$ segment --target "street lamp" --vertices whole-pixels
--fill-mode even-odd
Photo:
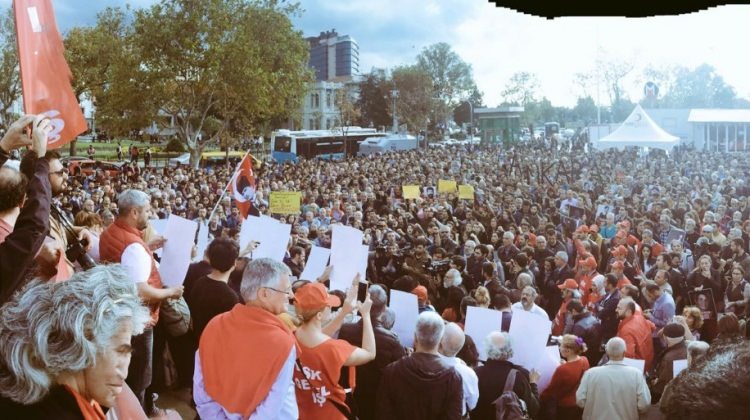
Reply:
[[[392,129],[394,134],[398,133],[398,124],[396,108],[396,101],[399,96],[399,90],[392,90],[390,91],[393,102],[393,127]]]

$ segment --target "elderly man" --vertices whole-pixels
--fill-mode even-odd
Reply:
[[[244,271],[241,286],[241,293],[246,305],[237,305],[230,311],[214,317],[207,325],[200,339],[199,349],[196,353],[193,395],[198,413],[203,418],[297,419],[299,415],[294,388],[293,377],[297,355],[294,336],[278,315],[285,313],[287,303],[292,294],[288,267],[282,263],[263,258],[249,263]]]
[[[535,288],[528,286],[523,288],[521,295],[521,300],[517,302],[512,305],[512,310],[515,311],[521,311],[521,310],[533,313],[533,314],[541,316],[548,320],[548,314],[534,302],[538,296]]]
[[[152,252],[162,246],[165,240],[159,237],[148,244],[144,243],[142,231],[148,227],[148,221],[151,211],[150,198],[146,193],[136,190],[127,190],[120,194],[118,201],[120,212],[115,222],[101,234],[99,247],[101,261],[112,263],[121,263],[129,278],[136,284],[140,298],[149,305],[152,319],[145,331],[133,339],[133,356],[130,364],[127,382],[145,408],[150,405],[145,395],[145,390],[151,384],[153,357],[153,327],[158,323],[160,303],[168,298],[180,298],[183,293],[183,286],[163,288],[160,275]]]
[[[537,382],[539,378],[539,373],[535,371],[529,372],[521,366],[516,365],[509,361],[513,356],[513,350],[510,336],[504,332],[492,332],[487,337],[485,341],[487,360],[484,365],[476,368],[479,386],[479,397],[476,408],[470,412],[471,420],[495,420],[495,406],[493,402],[502,394],[509,375],[514,375],[515,379],[512,386],[512,390],[526,405],[527,410],[531,417],[535,417],[539,410],[539,396],[537,388]]]
[[[666,342],[666,347],[655,363],[654,375],[650,383],[654,402],[658,402],[662,395],[667,384],[674,378],[673,363],[677,360],[684,360],[688,358],[687,346],[685,340],[685,329],[683,325],[675,322],[665,325],[663,335]]]
[[[625,355],[626,343],[621,339],[615,336],[606,343],[606,353],[610,361],[602,366],[592,368],[585,372],[576,393],[577,406],[584,408],[583,420],[639,420],[639,413],[645,412],[650,404],[651,396],[642,371],[626,365],[622,362]]]
[[[383,316],[387,308],[387,295],[384,289],[378,285],[372,285],[369,289],[372,306],[370,311],[376,343],[376,356],[374,360],[366,364],[356,367],[357,385],[354,390],[355,405],[356,409],[355,414],[362,420],[368,420],[377,418],[378,406],[376,402],[377,391],[383,371],[387,365],[406,356],[406,350],[400,343],[397,336],[384,325]],[[363,322],[361,318],[357,323],[344,324],[341,328],[338,337],[357,347],[361,347]]]
[[[444,419],[461,419],[463,399],[462,382],[461,376],[453,366],[437,351],[445,330],[443,319],[434,312],[424,312],[418,316],[414,340],[415,346],[414,352],[411,356],[403,358],[388,365],[384,370],[378,393],[378,419],[387,420],[426,420],[439,418]]]
[[[474,370],[467,366],[463,360],[459,359],[456,355],[464,345],[465,341],[465,335],[461,327],[454,323],[448,323],[445,327],[444,335],[439,348],[439,352],[443,355],[448,363],[452,364],[456,370],[461,375],[463,386],[463,403],[462,414],[465,418],[467,412],[475,408],[479,397],[478,380],[477,375]]]

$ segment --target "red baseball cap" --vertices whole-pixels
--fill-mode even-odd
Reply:
[[[593,256],[588,256],[588,257],[579,261],[579,263],[590,268],[594,268],[597,266],[597,262]]]
[[[560,289],[578,289],[579,287],[578,283],[574,279],[568,278],[570,279],[566,279],[564,283],[560,285],[556,286]]]
[[[295,301],[295,307],[301,310],[312,310],[319,309],[321,310],[328,306],[338,306],[341,304],[341,300],[337,296],[329,294],[326,288],[323,284],[314,282],[303,285],[294,295]]]

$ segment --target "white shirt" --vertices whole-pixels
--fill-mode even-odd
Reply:
[[[296,420],[299,416],[293,377],[296,359],[296,347],[292,346],[290,353],[265,399],[257,406],[254,412],[250,415],[249,420],[263,420],[267,419],[290,420]],[[193,396],[196,404],[196,410],[203,419],[242,420],[242,415],[237,413],[230,413],[206,393],[198,350],[195,357],[194,382]]]
[[[127,273],[130,280],[136,283],[142,283],[147,282],[151,272],[151,256],[144,246],[138,243],[131,243],[124,251],[121,257],[121,264]]]
[[[462,410],[462,414],[465,415],[468,409],[470,411],[474,409],[478,401],[479,394],[478,383],[478,377],[474,370],[466,365],[464,361],[456,357],[443,357],[447,362],[452,365],[461,376],[463,385],[463,398],[464,402]]]
[[[541,308],[535,304],[533,304],[532,308],[528,311],[527,312],[541,316],[548,320],[549,320],[549,317],[547,313]],[[511,307],[513,311],[526,311],[521,302],[520,301],[515,303]]]

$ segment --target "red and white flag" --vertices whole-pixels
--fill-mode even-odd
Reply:
[[[238,166],[229,184],[230,191],[243,218],[247,218],[249,212],[255,197],[255,182],[252,164],[253,158],[248,152]]]
[[[13,0],[24,105],[24,112],[28,114],[44,114],[50,119],[52,130],[48,137],[48,147],[52,149],[60,147],[73,140],[87,129],[87,124],[71,86],[72,74],[64,56],[63,42],[56,25],[51,0]]]

